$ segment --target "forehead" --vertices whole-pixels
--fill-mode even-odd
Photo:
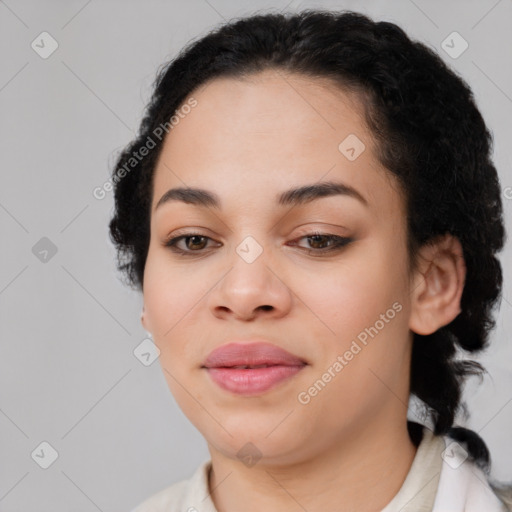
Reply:
[[[175,125],[166,137],[155,172],[153,208],[165,191],[172,187],[193,186],[217,191],[218,195],[255,195],[272,189],[283,190],[293,185],[309,184],[324,179],[341,180],[361,189],[361,193],[371,196],[385,185],[389,187],[389,177],[375,156],[374,140],[365,122],[362,100],[356,93],[347,91],[328,79],[315,78],[273,70],[269,70],[243,78],[216,78],[191,94],[198,104]]]
[[[198,104],[188,116],[180,122],[179,130],[175,126],[173,139],[177,145],[192,132],[205,138],[196,139],[196,144],[206,149],[212,147],[236,153],[236,149],[247,151],[259,143],[271,144],[284,149],[291,147],[296,150],[298,145],[308,140],[325,139],[326,143],[337,139],[350,129],[369,144],[373,142],[364,121],[363,106],[358,95],[341,88],[332,81],[324,78],[316,78],[274,70],[267,70],[241,78],[217,78],[208,82],[193,94]],[[241,141],[245,147],[240,148]]]

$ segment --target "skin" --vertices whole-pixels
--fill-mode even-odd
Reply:
[[[451,321],[459,313],[465,270],[459,241],[447,236],[421,249],[414,272],[408,273],[405,202],[394,177],[378,162],[372,136],[365,124],[359,97],[326,80],[267,70],[245,79],[215,79],[193,94],[199,104],[168,133],[154,175],[150,244],[144,276],[142,321],[160,350],[160,362],[170,389],[185,414],[206,439],[213,463],[208,483],[218,512],[277,510],[288,511],[333,509],[371,511],[383,508],[401,488],[416,452],[406,429],[412,333],[428,334]],[[263,338],[306,360],[309,364],[293,377],[259,396],[244,397],[223,390],[213,383],[202,364],[212,350],[234,339]],[[307,405],[299,402],[298,394],[309,389],[365,329],[373,325],[397,302],[402,308]],[[328,196],[294,207],[277,205],[276,196],[287,189],[323,181],[342,182],[356,189],[367,200],[367,205],[348,195]],[[172,187],[198,187],[216,193],[222,202],[220,209],[172,201],[154,209],[161,196]],[[316,232],[352,238],[350,244],[323,254],[310,236]],[[249,235],[264,249],[260,256],[250,264],[240,257],[235,248]],[[337,147],[350,134],[355,134],[367,148],[352,162]],[[184,234],[182,230],[210,238],[182,240],[179,245],[189,256],[176,254],[164,244],[167,238]],[[238,450],[250,441],[262,456],[255,465],[247,466],[237,456]],[[307,249],[317,250],[318,256],[307,254]]]

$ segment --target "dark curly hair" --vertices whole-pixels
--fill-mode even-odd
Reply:
[[[110,223],[110,236],[117,249],[117,267],[135,288],[142,290],[144,269],[149,245],[153,174],[164,138],[154,140],[159,126],[165,125],[192,92],[215,77],[242,77],[267,69],[282,70],[336,81],[341,87],[359,93],[364,100],[365,118],[374,136],[379,160],[397,179],[404,192],[407,209],[409,261],[414,263],[419,247],[445,234],[452,234],[461,241],[467,272],[461,303],[462,311],[454,320],[431,335],[414,334],[410,391],[424,402],[436,435],[446,434],[465,444],[471,457],[489,474],[490,456],[484,441],[474,432],[454,425],[456,414],[465,408],[461,401],[463,382],[468,375],[481,375],[485,370],[478,362],[456,358],[458,348],[473,354],[487,347],[489,331],[495,326],[493,311],[501,295],[502,271],[496,255],[505,242],[499,179],[491,158],[492,139],[466,82],[446,66],[438,55],[422,43],[409,39],[402,29],[390,22],[376,22],[359,13],[306,10],[296,14],[259,14],[227,23],[186,46],[177,57],[160,69],[152,96],[136,139],[122,151],[112,172],[116,209]],[[132,157],[150,138],[157,144],[145,158],[136,160]],[[417,446],[421,439],[421,425],[408,421],[409,435]],[[126,173],[128,161],[132,168]]]

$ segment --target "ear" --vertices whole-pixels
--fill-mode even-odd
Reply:
[[[465,283],[466,269],[462,247],[459,240],[451,235],[444,235],[421,247],[418,255],[417,266],[412,283],[411,300],[411,313],[409,321],[409,328],[414,332],[421,335],[431,334],[452,321],[461,312],[460,301]]]

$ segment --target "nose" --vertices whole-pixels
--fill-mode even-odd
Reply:
[[[253,261],[246,258],[242,252],[235,252],[230,260],[231,266],[219,283],[214,287],[208,297],[210,311],[218,318],[225,319],[232,318],[249,321],[260,317],[269,318],[278,318],[286,315],[291,310],[293,295],[286,283],[286,276],[276,268],[270,268],[266,249]]]

